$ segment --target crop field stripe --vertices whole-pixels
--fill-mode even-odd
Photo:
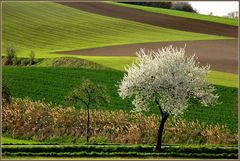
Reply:
[[[154,151],[154,146],[142,145],[144,146],[138,145],[94,145],[66,146],[62,145],[54,146],[42,146],[37,145],[35,146],[3,146],[3,156],[58,156],[56,157],[65,156],[92,156],[96,157],[101,156],[101,157],[118,156],[139,157],[143,157],[152,156],[161,157],[165,156],[174,157],[172,156],[183,157],[218,158],[237,158],[238,154],[238,150],[237,146],[235,147],[220,146],[214,147],[210,145],[184,146],[185,145],[177,146],[163,146],[162,151],[159,153]]]
[[[97,47],[124,44],[144,42],[149,42],[190,40],[224,39],[228,38],[226,37],[201,34],[181,31],[168,29],[130,21],[98,15],[85,12],[58,4],[47,2],[38,3],[24,2],[20,3],[14,2],[3,2],[3,48],[5,49],[7,43],[14,43],[19,50],[18,51],[19,56],[27,55],[26,50],[36,50],[37,56],[41,56],[41,52],[49,52]],[[6,53],[4,49],[2,53]]]
[[[201,67],[203,65],[210,65],[212,70],[227,72],[234,73],[238,73],[238,62],[237,58],[238,52],[237,54],[238,43],[237,39],[230,39],[228,40],[208,40],[182,41],[160,42],[143,43],[133,44],[121,45],[102,47],[87,49],[76,50],[57,52],[57,53],[65,55],[67,54],[70,56],[89,56],[85,58],[93,57],[92,59],[96,58],[100,58],[105,61],[104,59],[113,59],[113,56],[117,56],[118,61],[111,63],[114,64],[119,64],[119,60],[125,59],[126,61],[126,56],[136,58],[136,52],[140,50],[141,48],[145,48],[145,51],[152,50],[156,51],[167,46],[172,45],[173,47],[180,48],[184,47],[186,44],[185,53],[186,56],[192,56],[194,53],[196,59],[197,57]],[[99,64],[106,66],[104,63],[99,61]],[[125,64],[121,65],[124,66]]]
[[[132,8],[143,10],[149,12],[151,12],[163,14],[174,16],[187,18],[201,20],[207,21],[224,24],[234,26],[238,26],[238,20],[229,18],[222,17],[216,16],[205,15],[196,13],[187,12],[175,10],[169,9],[159,8],[155,7],[143,6],[130,4],[126,4],[114,2],[107,2],[105,3],[110,3],[116,5]]]
[[[155,25],[153,26],[163,27],[171,29],[175,29],[185,31],[195,32],[200,33],[216,35],[228,36],[237,38],[238,36],[238,30],[236,26],[233,26],[207,21],[195,19],[186,18],[182,17],[150,12],[147,12],[142,10],[126,7],[121,6],[107,3],[100,2],[92,3],[70,2],[71,3],[62,2],[58,2],[61,4],[74,8],[92,13],[93,13],[110,17],[125,19],[127,20],[139,22],[146,24]]]

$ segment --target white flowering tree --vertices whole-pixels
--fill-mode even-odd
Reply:
[[[207,80],[207,76],[210,68],[210,66],[200,67],[194,56],[189,57],[185,56],[185,48],[179,48],[179,49],[169,46],[156,51],[148,50],[145,54],[145,50],[141,49],[137,54],[138,57],[135,63],[127,68],[127,72],[124,76],[119,85],[119,94],[123,99],[127,97],[129,98],[133,98],[134,111],[138,112],[143,111],[149,111],[151,102],[153,102],[160,111],[162,117],[158,131],[156,150],[161,151],[162,137],[165,121],[172,115],[177,116],[183,114],[186,109],[189,105],[192,99],[198,100],[205,106],[216,103],[218,96],[213,93],[215,91],[214,87],[209,84]]]

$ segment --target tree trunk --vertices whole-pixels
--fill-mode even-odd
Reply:
[[[162,141],[162,137],[165,123],[169,115],[167,113],[163,113],[162,116],[162,120],[159,127],[158,132],[157,141],[156,150],[159,151],[161,150]]]
[[[86,132],[87,144],[89,140],[89,130],[90,120],[89,107],[87,107],[87,127]]]

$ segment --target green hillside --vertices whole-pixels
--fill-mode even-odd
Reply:
[[[110,57],[102,56],[79,56],[83,59],[85,59],[96,63],[106,67],[122,71],[125,71],[125,67],[128,65],[129,65],[134,61],[136,60],[136,57],[115,56],[108,56]],[[230,87],[234,87],[238,88],[238,76],[237,74],[222,72],[217,71],[213,71],[209,73],[209,81],[214,84],[219,85]],[[43,64],[42,66],[44,66]]]
[[[223,17],[215,16],[206,15],[195,13],[180,11],[169,9],[160,8],[144,6],[129,4],[118,3],[114,2],[111,2],[109,3],[121,6],[133,8],[142,10],[150,12],[159,13],[174,16],[183,17],[188,18],[201,20],[208,21],[212,22],[225,24],[233,26],[238,26],[238,20],[234,19],[227,18]]]
[[[224,39],[225,37],[194,33],[168,29],[121,19],[112,18],[85,12],[59,4],[50,2],[43,2],[39,3],[33,2],[3,2],[3,53],[4,55],[7,42],[15,44],[19,56],[28,56],[31,50],[35,51],[38,57],[53,57],[57,55],[50,55],[49,52],[53,52],[78,49],[125,44],[149,42],[169,41],[192,40]]]
[[[123,100],[118,96],[117,89],[118,89],[117,84],[122,78],[124,74],[123,72],[114,70],[102,70],[78,68],[50,67],[3,67],[3,79],[7,81],[14,97],[24,98],[28,97],[35,100],[43,100],[47,102],[51,102],[59,104],[64,104],[64,97],[73,89],[80,84],[83,77],[88,78],[94,82],[104,84],[107,88],[107,92],[110,98],[110,104],[101,106],[102,109],[113,110],[118,110],[122,109],[128,111],[132,110],[132,105],[131,101],[127,99]],[[226,124],[233,131],[237,131],[237,98],[238,90],[237,88],[220,86],[217,85],[217,93],[220,95],[219,104],[213,107],[204,107],[198,104],[194,103],[185,114],[184,117],[188,120],[193,120],[197,119],[201,122],[204,122],[208,124]],[[152,108],[150,113],[157,113],[160,111],[156,108]],[[228,78],[226,74],[224,78],[227,83]]]

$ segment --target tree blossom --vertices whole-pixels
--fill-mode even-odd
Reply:
[[[134,97],[133,104],[135,107],[134,111],[148,111],[150,107],[149,103],[156,100],[158,101],[163,111],[170,113],[168,114],[177,115],[182,114],[188,106],[190,98],[197,99],[205,106],[216,102],[218,96],[213,94],[215,90],[214,87],[209,84],[207,80],[207,75],[208,75],[210,66],[200,67],[198,62],[196,62],[195,56],[185,57],[185,48],[178,49],[173,47],[174,46],[170,46],[157,50],[159,51],[148,50],[147,52],[143,49],[136,53],[138,57],[137,61],[127,68],[127,74],[125,74],[119,86],[119,94],[123,99],[127,97]]]
[[[132,110],[137,112],[144,111],[149,111],[151,102],[154,102],[159,109],[162,115],[162,121],[159,129],[157,150],[161,150],[161,141],[164,124],[168,117],[171,115],[177,116],[184,113],[192,99],[197,100],[205,106],[216,103],[218,96],[214,94],[215,88],[208,83],[207,78],[210,67],[209,65],[201,67],[194,55],[189,57],[185,56],[185,48],[174,48],[173,46],[169,46],[155,51],[141,49],[137,54],[137,60],[130,66],[126,67],[127,72],[119,84],[119,88],[118,93],[123,99],[127,97],[129,98],[133,98],[132,104],[136,107]]]

